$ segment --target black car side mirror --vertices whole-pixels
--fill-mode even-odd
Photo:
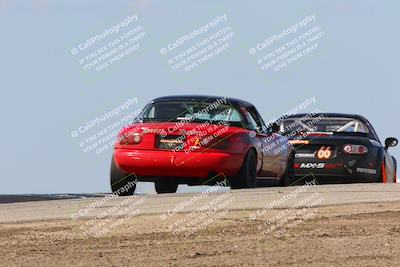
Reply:
[[[275,133],[279,132],[280,128],[277,123],[274,123],[270,124],[269,128],[267,129],[269,129],[269,133]]]
[[[387,139],[386,137],[385,144],[385,149],[388,149],[389,147],[393,147],[397,145],[398,143],[398,139],[397,139],[393,137],[388,137]]]

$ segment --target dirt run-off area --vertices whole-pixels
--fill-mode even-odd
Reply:
[[[274,266],[399,266],[400,262],[400,201],[387,203],[365,203],[320,207],[314,210],[314,214],[305,220],[295,220],[281,227],[285,231],[264,231],[275,224],[265,216],[252,217],[256,210],[230,211],[203,228],[191,234],[173,233],[170,228],[171,222],[167,220],[160,220],[160,215],[139,215],[129,219],[109,232],[97,237],[90,235],[85,237],[80,231],[80,227],[84,222],[70,219],[21,222],[8,222],[0,224],[0,266],[239,266],[243,265]],[[269,216],[279,215],[280,210],[270,210]],[[182,218],[186,214],[179,214]]]

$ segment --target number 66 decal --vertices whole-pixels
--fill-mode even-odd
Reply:
[[[332,154],[331,147],[329,146],[327,147],[323,146],[318,150],[317,157],[319,159],[328,159],[330,158]]]

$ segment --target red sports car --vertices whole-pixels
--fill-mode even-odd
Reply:
[[[245,101],[232,98],[209,96],[167,96],[152,100],[143,110],[134,123],[123,129],[119,134],[115,146],[111,167],[111,187],[113,192],[119,195],[129,195],[134,193],[137,181],[154,182],[157,193],[172,193],[176,191],[179,184],[198,185],[210,185],[222,180],[227,179],[231,188],[243,188],[256,187],[258,180],[266,177],[275,179],[283,185],[290,183],[294,156],[293,148],[286,138],[276,133],[280,130],[276,124],[267,128],[264,122],[254,106]]]

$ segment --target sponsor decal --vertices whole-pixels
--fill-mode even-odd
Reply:
[[[148,133],[163,134],[165,133],[165,130],[156,128],[157,129],[147,128],[142,128],[142,132],[145,134]]]
[[[357,168],[356,171],[360,173],[371,174],[376,174],[376,169],[362,168]]]
[[[322,146],[317,153],[318,160],[319,159],[329,159],[332,155],[331,147],[329,145],[328,147]]]
[[[321,169],[325,167],[325,163],[301,163],[300,166],[301,169]]]
[[[297,145],[302,144],[302,145],[309,144],[309,140],[289,140],[289,143],[293,145]]]
[[[179,134],[182,135],[188,136],[189,135],[200,135],[200,136],[204,135],[202,131],[199,131],[195,129],[189,130],[181,129],[183,130],[180,130]]]
[[[295,158],[315,158],[315,153],[296,153],[295,156]]]

